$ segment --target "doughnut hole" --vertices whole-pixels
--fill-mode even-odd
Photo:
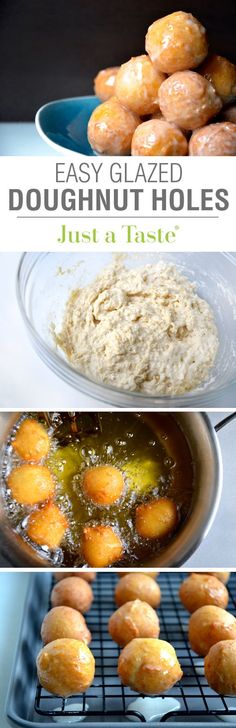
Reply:
[[[225,121],[207,125],[193,132],[189,144],[189,156],[236,156],[236,123],[235,123]]]
[[[212,646],[204,660],[204,668],[205,676],[210,687],[221,695],[236,695],[236,640],[223,640]]]
[[[131,152],[132,156],[185,156],[188,152],[188,144],[186,138],[181,131],[175,125],[162,120],[153,119],[142,123],[137,128],[134,133],[132,141]]]
[[[121,496],[124,489],[124,482],[122,474],[116,467],[107,465],[100,465],[89,469],[84,473],[83,482],[83,490],[87,498],[91,499],[93,503],[100,505],[110,505],[118,501]]]
[[[179,591],[180,599],[185,608],[191,613],[203,606],[208,605],[214,605],[225,609],[228,604],[228,591],[224,584],[219,581],[216,577],[201,573],[193,573],[182,582]]]
[[[23,505],[33,505],[41,502],[53,496],[55,489],[55,485],[52,474],[46,466],[29,464],[24,464],[19,466],[18,466],[12,470],[7,480],[8,486],[10,488],[13,498],[19,503]]]
[[[175,503],[168,498],[164,497],[163,498],[159,498],[146,503],[142,504],[136,508],[135,517],[135,528],[139,535],[144,538],[154,539],[158,538],[161,539],[173,534],[177,527],[179,522],[178,510]]]
[[[77,571],[79,570],[76,570],[67,572],[63,571],[58,573],[54,573],[55,582],[56,581],[60,581],[66,578],[71,577],[78,577],[83,579],[88,582],[93,582],[96,578],[96,573],[94,572],[90,572],[83,570]]]
[[[176,124],[180,129],[193,130],[205,125],[211,117],[215,116],[221,109],[222,103],[214,88],[205,77],[196,72],[188,71],[184,71],[175,73],[164,81],[159,90],[159,102],[161,111],[166,120]]]
[[[65,532],[68,527],[68,522],[65,516],[55,503],[48,502],[39,509],[32,512],[28,518],[26,530],[29,538],[34,542],[42,546],[46,546],[51,549],[55,549],[59,547],[63,539]]]
[[[131,641],[132,639],[141,637],[158,638],[160,631],[159,620],[157,615],[153,608],[148,603],[138,600],[127,602],[112,614],[109,620],[108,626],[108,630],[111,637],[119,646],[123,647]]]
[[[188,634],[191,649],[201,656],[205,656],[213,645],[222,640],[232,639],[236,639],[236,620],[234,616],[222,608],[212,605],[208,605],[201,607],[193,613],[189,621]]]
[[[227,583],[229,580],[231,573],[230,571],[219,571],[215,572],[211,571],[213,572],[201,572],[209,575],[214,576],[220,580],[223,584],[227,584]]]
[[[114,95],[114,90],[116,77],[119,67],[108,67],[108,68],[101,70],[96,76],[94,80],[94,91],[96,96],[102,101],[107,101],[110,97]]]
[[[91,634],[87,627],[84,617],[79,611],[67,606],[59,606],[51,609],[44,617],[41,628],[41,637],[44,644],[47,644],[57,639],[66,638],[77,639],[89,644],[91,640]]]
[[[83,642],[76,639],[62,638],[51,642],[42,648],[37,657],[37,672],[39,681],[42,686],[47,692],[66,697],[75,694],[82,693],[88,689],[93,681],[95,670],[95,663],[93,655],[87,645]]]
[[[140,122],[139,117],[131,111],[123,107],[117,99],[113,96],[105,102],[100,105],[93,111],[88,124],[88,140],[93,150],[99,154],[110,155],[126,155],[130,154],[132,137],[136,128]]]
[[[227,104],[236,98],[236,66],[224,57],[215,54],[206,59],[200,70],[201,74],[205,76],[215,89],[217,94],[221,99],[223,104]]]
[[[161,599],[161,593],[159,585],[149,576],[136,572],[132,572],[118,581],[115,590],[115,601],[118,606],[121,606],[126,603],[138,599],[150,605],[151,607],[156,608],[160,605]]]
[[[234,123],[236,123],[236,104],[234,105],[233,105],[224,109],[223,110],[221,114],[221,118],[227,121]]]
[[[116,77],[115,88],[115,94],[121,104],[140,116],[151,114],[159,107],[158,98],[158,93],[161,83],[165,80],[166,75],[156,70],[153,65],[148,56],[144,54],[136,57],[132,57],[129,61],[121,65]]]
[[[158,571],[150,571],[142,572],[144,571],[139,571],[138,573],[139,575],[142,574],[146,575],[156,580],[160,572]],[[121,572],[117,572],[118,579],[119,578],[121,578],[127,575],[134,573],[133,571],[129,571],[127,572],[123,571]]]
[[[192,14],[181,11],[178,11],[157,20],[148,28],[145,47],[150,59],[158,70],[168,74],[183,70],[195,68],[207,57],[208,46],[205,28],[199,22]]]
[[[133,690],[142,694],[152,695],[156,695],[171,689],[181,678],[183,674],[174,649],[172,645],[165,641],[157,639],[147,638],[137,638],[128,643],[121,652],[118,662],[118,673],[121,680],[124,685],[128,686]]]
[[[51,602],[53,607],[62,606],[68,606],[82,613],[86,613],[90,608],[93,601],[93,593],[89,584],[82,579],[75,577],[70,577],[57,583],[53,588],[51,595]]]
[[[81,547],[84,558],[89,566],[101,568],[109,566],[120,559],[123,553],[123,546],[120,538],[119,537],[110,526],[100,526],[88,526],[84,528],[81,541]]]
[[[28,461],[32,460],[36,462],[47,456],[50,448],[50,439],[43,425],[32,419],[25,419],[20,425],[12,442],[12,446],[16,453],[23,459]]]

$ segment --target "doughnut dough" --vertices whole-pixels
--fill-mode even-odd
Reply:
[[[72,293],[67,303],[61,332],[57,337],[57,342],[66,353],[70,361],[75,368],[92,379],[126,390],[173,395],[190,391],[197,387],[208,378],[209,371],[214,362],[219,343],[213,313],[208,303],[196,294],[196,284],[189,281],[174,265],[161,262],[131,269],[125,268],[122,258],[117,257],[113,263],[102,270],[95,280],[83,288],[79,288]]]

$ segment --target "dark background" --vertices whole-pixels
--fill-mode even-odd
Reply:
[[[111,65],[117,65],[135,55],[144,51],[144,38],[148,25],[161,16],[180,9],[192,12],[207,27],[210,40],[211,49],[236,62],[236,0],[200,0],[194,2],[159,0],[81,0],[0,0],[0,63],[1,85],[0,100],[0,119],[5,121],[32,120],[38,107],[47,102],[54,99],[93,93],[93,78],[99,69]]]

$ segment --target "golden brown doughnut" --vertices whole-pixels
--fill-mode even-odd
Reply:
[[[83,693],[91,684],[94,678],[95,666],[94,658],[89,648],[84,642],[78,640],[65,638],[55,640],[42,648],[37,657],[37,671],[40,684],[50,693],[66,697],[78,693]]]
[[[189,71],[180,71],[167,78],[162,84],[159,90],[159,102],[161,111],[163,115],[168,122],[173,122],[181,129],[192,130],[206,125],[210,118],[216,115],[220,110],[222,106],[221,99],[218,97],[214,88],[206,78],[195,72]]]
[[[108,630],[110,635],[115,642],[122,647],[135,638],[142,637],[158,638],[160,632],[159,621],[157,614],[151,606],[147,603],[138,599],[125,603],[111,615],[108,625]]]
[[[161,83],[165,80],[166,75],[156,70],[148,56],[144,54],[139,56],[133,57],[127,62],[121,65],[116,77],[115,88],[115,94],[121,104],[140,116],[152,114],[155,110],[159,108],[158,97],[158,93]]]
[[[81,542],[81,547],[84,558],[90,567],[108,567],[121,558],[123,551],[123,546],[120,538],[110,526],[100,525],[95,526],[86,526],[83,531]]]
[[[29,461],[34,461],[36,462],[47,456],[50,446],[50,439],[45,428],[40,423],[33,419],[29,418],[24,420],[20,425],[12,442],[12,447],[22,459]]]
[[[189,156],[236,156],[236,123],[232,123],[228,121],[223,121],[207,125],[194,131],[189,142]]]
[[[212,605],[206,605],[196,610],[192,615],[189,621],[188,634],[191,647],[198,655],[205,656],[208,652],[212,645],[222,640],[229,639],[236,639],[236,620],[234,616],[222,608]]]
[[[221,695],[236,695],[236,639],[232,640],[227,640],[221,641],[211,647],[204,661],[205,676],[211,688]]]
[[[171,74],[177,71],[185,70],[195,68],[203,61],[207,54],[208,50],[208,46],[205,29],[192,14],[181,11],[177,11],[161,18],[155,21],[148,29],[146,37],[146,50],[155,66],[159,70],[167,74]]]
[[[210,82],[214,87],[218,96],[219,96],[225,105],[235,99],[236,95],[236,66],[225,58],[216,54],[207,58],[201,68],[201,72]]]
[[[93,150],[99,154],[110,155],[125,155],[130,154],[132,137],[136,128],[140,122],[139,117],[131,111],[123,107],[115,96],[113,96],[102,104],[96,107],[91,116],[88,125],[88,140]]]
[[[80,640],[88,644],[91,642],[91,634],[87,627],[84,617],[79,611],[67,606],[59,606],[52,608],[45,616],[41,628],[41,637],[44,644],[46,644],[60,638],[68,638]]]
[[[39,509],[32,512],[28,519],[26,529],[27,534],[32,541],[42,546],[47,546],[51,549],[55,549],[59,547],[62,541],[69,524],[65,516],[55,503],[50,501]]]
[[[19,503],[23,505],[33,505],[41,502],[53,496],[55,488],[55,485],[53,477],[50,471],[46,466],[40,465],[35,465],[27,463],[13,468],[7,479],[8,486],[11,490],[13,498]]]
[[[179,591],[180,600],[188,611],[191,613],[203,606],[208,605],[214,605],[226,609],[228,602],[228,591],[224,584],[219,581],[216,577],[201,573],[193,573],[184,580],[181,584]]]
[[[107,101],[110,97],[114,95],[114,90],[116,77],[119,67],[108,67],[110,68],[103,69],[97,74],[94,80],[94,89],[95,95],[102,101]]]
[[[51,594],[51,602],[53,607],[60,606],[68,606],[83,613],[87,612],[90,608],[93,601],[93,593],[89,584],[81,578],[75,577],[70,577],[66,579],[58,582],[53,588]]]
[[[150,577],[144,574],[135,572],[127,575],[120,579],[115,588],[115,600],[117,605],[121,606],[127,602],[137,599],[147,603],[151,606],[155,608],[159,606],[161,599],[161,593],[159,585]]]
[[[134,639],[125,646],[120,655],[118,662],[118,673],[124,685],[128,685],[132,689],[143,694],[152,695],[158,694],[169,690],[174,684],[180,680],[183,674],[174,649],[168,642],[159,639],[143,638]]]

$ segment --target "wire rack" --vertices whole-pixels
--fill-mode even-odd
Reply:
[[[116,716],[120,722],[125,722],[130,718],[139,722],[147,722],[146,710],[139,706],[145,706],[145,701],[152,701],[154,715],[156,698],[145,697],[139,701],[138,709],[132,705],[138,696],[135,692],[122,685],[117,673],[117,665],[120,649],[110,638],[107,629],[108,619],[116,607],[114,601],[114,589],[118,578],[112,572],[98,575],[93,585],[94,601],[86,620],[93,637],[90,646],[96,662],[96,671],[94,683],[87,692],[67,699],[50,695],[38,684],[36,689],[35,704],[35,711],[42,716],[78,716],[91,720],[92,715],[96,721],[109,722],[109,718]],[[182,681],[168,691],[168,698],[176,699],[176,710],[169,710],[166,694],[158,697],[158,722],[164,722],[175,716],[184,716],[186,720],[199,716],[210,717],[224,715],[236,716],[236,699],[220,696],[210,689],[204,676],[203,659],[198,657],[190,649],[187,638],[188,614],[181,604],[178,595],[179,586],[185,575],[181,573],[166,572],[158,577],[162,593],[162,601],[158,611],[161,629],[160,637],[170,642],[174,646],[184,674]],[[229,584],[229,610],[235,615],[236,573],[231,576]]]

